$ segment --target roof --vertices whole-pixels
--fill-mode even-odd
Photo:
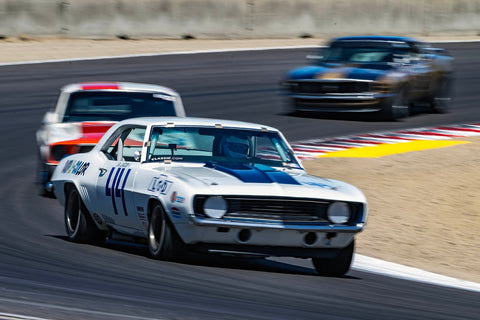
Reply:
[[[355,36],[341,37],[333,39],[332,38],[332,42],[335,41],[347,41],[362,40],[369,41],[367,40],[376,41],[387,41],[385,42],[392,41],[414,42],[420,42],[417,39],[408,37],[400,36],[391,36],[371,35],[366,35],[362,36]]]
[[[159,92],[168,94],[174,96],[178,96],[178,93],[171,89],[163,86],[148,84],[128,82],[118,82],[112,81],[110,82],[101,81],[97,82],[89,82],[75,83],[69,84],[61,88],[61,92],[70,92],[90,90],[99,91],[119,91],[142,92]]]
[[[143,118],[133,118],[124,120],[118,123],[117,126],[128,124],[141,125],[145,126],[154,125],[164,126],[168,124],[172,124],[176,126],[212,126],[220,125],[225,128],[241,128],[257,130],[279,131],[275,128],[260,124],[246,122],[218,119],[203,118],[189,117],[184,118],[180,117],[145,117]]]

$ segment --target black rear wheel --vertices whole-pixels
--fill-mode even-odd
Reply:
[[[69,186],[66,191],[65,214],[65,225],[67,234],[70,241],[84,243],[102,244],[106,239],[106,232],[98,229],[87,210],[77,190],[74,186]]]
[[[447,113],[451,109],[452,101],[452,96],[451,91],[452,85],[452,81],[450,77],[444,77],[441,81],[436,90],[434,97],[430,100],[430,105],[432,112],[437,113]]]
[[[354,249],[354,239],[349,245],[341,250],[336,258],[330,259],[316,258],[312,258],[312,261],[315,268],[319,275],[326,276],[341,276],[348,272],[352,261]]]

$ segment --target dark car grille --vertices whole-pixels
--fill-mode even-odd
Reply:
[[[371,82],[367,81],[302,81],[291,84],[292,92],[300,94],[339,94],[358,93],[362,93],[371,92]]]
[[[287,198],[235,196],[222,196],[227,202],[227,212],[222,219],[229,221],[248,221],[257,220],[296,224],[300,224],[304,223],[309,224],[328,224],[327,213],[327,209],[330,202],[326,200],[320,200],[296,198]],[[203,210],[203,205],[208,196],[196,196],[194,202],[195,216],[202,218],[207,218]],[[352,213],[351,221],[355,221],[358,214],[361,210],[361,204],[351,204],[352,209]]]

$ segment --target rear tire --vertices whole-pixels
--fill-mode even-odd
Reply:
[[[66,194],[65,211],[65,224],[66,230],[69,240],[73,242],[99,244],[105,242],[106,238],[106,232],[99,230],[92,219],[79,194],[76,188],[72,186],[68,186]]]
[[[162,260],[172,260],[175,258],[180,258],[184,251],[184,244],[172,226],[161,204],[157,203],[152,206],[148,230],[148,245],[150,256],[155,259]]]
[[[336,277],[341,276],[348,272],[351,264],[354,250],[354,239],[347,247],[341,249],[337,257],[332,259],[312,258],[312,261],[315,268],[319,275]]]

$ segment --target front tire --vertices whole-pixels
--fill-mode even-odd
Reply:
[[[106,233],[97,228],[82,200],[76,188],[72,186],[68,186],[64,211],[65,215],[65,224],[67,235],[71,242],[101,244],[106,240]]]
[[[352,261],[354,249],[354,239],[347,247],[341,249],[337,257],[332,259],[316,258],[312,258],[313,264],[318,274],[324,276],[337,277],[341,276],[348,272]]]
[[[441,114],[442,113],[447,113],[451,108],[452,101],[451,92],[452,84],[451,86],[452,81],[450,77],[445,77],[441,82],[436,91],[434,96],[430,102],[430,105],[432,112]]]
[[[155,259],[162,260],[172,260],[180,257],[184,250],[184,245],[168,219],[168,218],[161,204],[157,203],[152,207],[148,230],[148,245],[150,256]]]
[[[37,187],[38,193],[41,196],[52,198],[56,197],[55,196],[54,193],[50,190],[47,189],[46,184],[51,181],[50,180],[52,175],[52,171],[46,163],[44,159],[42,157],[38,156],[37,162],[37,166],[36,179],[35,183]]]
[[[385,102],[383,108],[381,117],[385,120],[390,121],[394,121],[401,118],[408,117],[410,114],[409,102],[408,102],[406,89],[402,89],[397,91],[395,95],[390,99]]]

